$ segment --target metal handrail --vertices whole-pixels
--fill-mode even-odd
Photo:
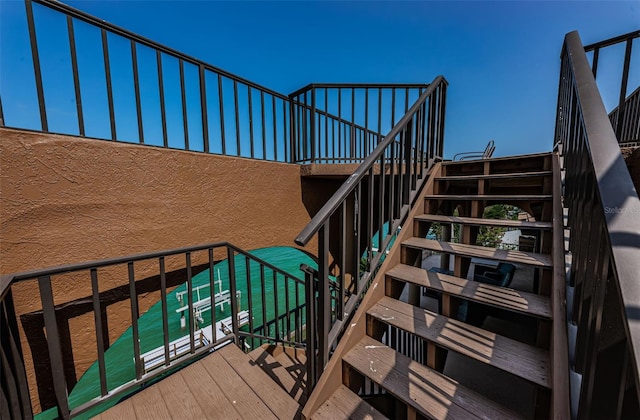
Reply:
[[[379,159],[383,157],[384,151],[395,139],[423,103],[441,84],[446,82],[443,76],[437,76],[402,118],[365,159],[355,171],[340,187],[296,237],[295,243],[301,246],[305,246],[343,202],[353,191],[358,183],[365,177]]]
[[[453,155],[453,161],[456,161],[456,158],[460,158],[459,160],[483,159],[491,158],[495,150],[494,140],[490,140],[487,145],[484,151],[478,152],[464,152]]]
[[[640,399],[640,322],[637,312],[640,305],[640,290],[637,282],[640,265],[640,201],[618,146],[618,141],[608,117],[593,74],[577,31],[566,35],[563,49],[555,140],[562,145],[566,174],[564,203],[569,209],[568,223],[571,230],[569,246],[572,257],[570,284],[575,289],[572,320],[577,326],[576,351],[573,362],[575,369],[582,377],[577,413],[579,418],[610,417],[601,410],[608,410],[612,417],[624,402],[628,378],[635,384],[636,398]],[[606,371],[606,379],[596,372]]]
[[[303,280],[228,242],[215,242],[206,244],[47,268],[2,276],[0,299],[0,328],[3,332],[0,355],[3,388],[0,392],[5,393],[5,381],[11,391],[18,390],[16,395],[8,397],[12,410],[19,417],[30,417],[32,413],[29,388],[25,373],[25,357],[21,349],[17,323],[17,315],[13,303],[12,286],[22,281],[37,280],[42,308],[40,315],[43,319],[49,358],[50,375],[45,369],[35,375],[40,389],[53,388],[53,394],[45,395],[49,404],[56,405],[60,417],[67,418],[83,413],[99,404],[130,391],[180,365],[195,360],[227,342],[234,341],[238,344],[251,340],[252,344],[268,341],[304,347],[303,318],[306,305],[307,285]],[[208,284],[213,297],[214,277],[214,250],[221,250],[229,264],[229,280],[230,296],[235,296],[239,286],[246,283],[249,315],[249,332],[240,331],[238,317],[240,310],[236,299],[230,299],[231,313],[231,333],[221,337],[215,330],[216,321],[215,308],[212,300],[211,323],[214,335],[212,342],[196,342],[194,320],[189,321],[189,350],[185,353],[170,355],[167,305],[168,273],[165,268],[165,257],[185,256],[181,268],[186,276],[186,290],[193,290],[192,253],[200,251],[208,254],[207,264],[200,264],[209,268]],[[56,307],[51,279],[56,275],[83,272],[91,282],[93,308],[96,337],[98,371],[100,384],[98,396],[72,409],[69,404],[69,390],[76,381],[74,373],[69,380],[65,354],[58,328],[60,303]],[[135,378],[117,388],[109,389],[106,376],[105,351],[109,343],[105,342],[102,319],[104,306],[98,284],[99,270],[114,266],[126,266],[128,271],[128,284],[132,323],[133,357],[135,364]],[[157,260],[159,284],[161,295],[164,350],[164,362],[147,372],[142,357],[140,338],[138,296],[135,263]],[[249,269],[251,262],[259,265],[262,306],[262,324],[254,325],[253,312],[258,311],[253,305]],[[266,307],[266,281],[273,282],[273,294],[275,309]],[[191,315],[196,308],[193,293],[187,293],[187,312]],[[236,257],[244,258],[246,268],[243,276],[238,278]],[[279,310],[277,283],[284,287],[284,301]],[[271,335],[271,326],[275,326],[275,334]]]

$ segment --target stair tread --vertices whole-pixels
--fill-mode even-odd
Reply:
[[[414,408],[426,417],[436,419],[513,419],[522,418],[518,414],[483,396],[461,385],[456,381],[401,354],[389,347],[370,337],[365,336],[343,359],[351,367],[381,386],[390,393]]]
[[[552,268],[552,259],[550,255],[510,250],[504,250],[474,245],[447,242],[421,238],[412,237],[402,242],[402,246],[424,249],[456,255],[494,260],[528,265],[537,267]]]
[[[418,336],[439,346],[505,371],[546,388],[550,388],[550,360],[548,351],[499,335],[400,301],[389,297],[383,297],[379,302],[367,311],[368,315],[380,321]]]
[[[549,194],[521,195],[511,195],[497,194],[491,195],[457,194],[453,194],[451,195],[425,195],[425,199],[454,200],[471,200],[494,201],[547,201],[552,200],[553,196]]]
[[[510,173],[491,174],[465,175],[459,175],[441,176],[434,178],[439,181],[466,180],[493,179],[527,178],[528,177],[538,177],[551,176],[553,172],[549,170],[549,171],[522,172]]]
[[[394,279],[426,287],[429,289],[464,298],[473,301],[516,312],[531,315],[545,319],[551,319],[552,315],[549,298],[544,296],[503,287],[472,281],[449,275],[428,271],[422,268],[402,264],[398,264],[385,274]]]
[[[482,226],[518,227],[516,228],[532,229],[551,230],[553,226],[551,222],[510,220],[496,219],[490,219],[466,217],[425,214],[415,216],[415,220],[445,223],[452,223],[469,225]]]
[[[330,398],[326,400],[318,410],[312,415],[311,419],[328,419],[332,420],[337,418],[354,419],[386,419],[388,418],[377,410],[345,386],[341,385],[336,390]]]

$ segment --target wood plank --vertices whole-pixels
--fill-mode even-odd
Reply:
[[[442,347],[490,365],[546,388],[550,388],[549,355],[548,351],[525,344],[438,314],[405,303],[391,298],[385,297],[367,311],[368,315],[380,321],[419,336]]]
[[[155,385],[159,390],[164,400],[167,407],[173,418],[204,418],[206,417],[199,404],[191,392],[187,384],[190,379],[189,376],[183,377],[183,372],[179,371],[166,377]]]
[[[242,418],[263,418],[277,419],[275,415],[269,408],[253,391],[226,361],[218,350],[200,362],[200,366],[207,370],[209,374],[219,386],[222,392],[233,406],[238,412]]]
[[[454,194],[452,195],[425,195],[425,200],[454,200],[469,201],[473,200],[478,201],[502,202],[517,201],[552,201],[552,195],[543,194],[531,195],[503,195],[505,194],[497,195],[462,195]]]
[[[481,258],[545,268],[552,268],[552,260],[549,255],[519,251],[508,250],[504,250],[474,245],[455,243],[412,237],[402,242],[402,246],[406,247],[430,250],[449,254],[469,257],[474,258]]]
[[[127,420],[136,419],[136,415],[131,397],[121,402],[102,413],[98,416],[93,418],[98,418],[102,420]]]
[[[388,419],[385,416],[346,387],[346,386],[341,385],[328,400],[323,403],[322,405],[311,418],[316,420],[323,419],[332,420],[337,418],[350,419],[364,419],[368,420],[381,419]]]
[[[219,351],[221,355],[239,376],[268,407],[278,418],[285,419],[291,419],[295,417],[301,406],[275,382],[247,355],[234,345],[228,345]]]
[[[267,349],[259,347],[248,354],[254,361],[267,375],[301,405],[305,405],[306,399],[305,387],[306,379],[306,367],[304,364],[304,357],[294,358],[286,352],[280,352],[275,356]]]
[[[194,398],[198,401],[207,419],[217,419],[221,418],[228,419],[241,419],[242,417],[234,407],[236,405],[231,403],[223,393],[220,387],[211,376],[207,370],[201,366],[202,360],[185,368],[181,371],[184,378],[188,378],[187,385]]]
[[[385,389],[428,418],[441,419],[460,418],[467,419],[514,419],[521,418],[518,414],[461,385],[456,381],[401,354],[370,337],[366,337],[343,358],[344,362]]]
[[[153,385],[137,394],[131,398],[136,415],[137,420],[155,420],[163,418],[171,418],[171,415],[157,386]]]
[[[465,217],[424,214],[415,217],[414,220],[421,222],[451,223],[476,226],[487,226],[508,227],[524,229],[552,230],[552,222],[526,221],[512,220],[490,219]]]
[[[536,171],[534,172],[522,172],[516,173],[494,174],[463,175],[454,175],[448,176],[436,177],[436,180],[441,181],[455,181],[478,180],[505,179],[527,178],[534,177],[541,177],[548,176],[552,175],[552,171]]]
[[[472,301],[515,312],[549,320],[552,316],[549,298],[544,296],[503,287],[486,284],[440,273],[430,272],[424,269],[403,264],[399,264],[387,272],[387,276],[396,280],[419,285],[438,292]]]

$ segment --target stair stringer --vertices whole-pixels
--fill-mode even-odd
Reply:
[[[424,214],[424,197],[433,193],[435,178],[441,176],[442,170],[441,162],[436,162],[430,172],[429,176],[421,191],[417,192],[411,209],[397,239],[385,259],[348,327],[345,332],[312,393],[309,397],[302,411],[303,418],[309,419],[320,407],[343,383],[342,359],[366,334],[366,314],[369,309],[385,296],[385,276],[387,271],[401,262],[401,247],[402,242],[414,236],[414,225],[413,220],[415,216]]]

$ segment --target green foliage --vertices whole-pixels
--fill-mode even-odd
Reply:
[[[518,216],[519,210],[517,207],[509,205],[499,204],[485,208],[482,218],[498,220],[516,220]],[[502,237],[506,231],[506,228],[498,227],[481,227],[476,242],[477,245],[488,247],[497,247],[501,242]]]

